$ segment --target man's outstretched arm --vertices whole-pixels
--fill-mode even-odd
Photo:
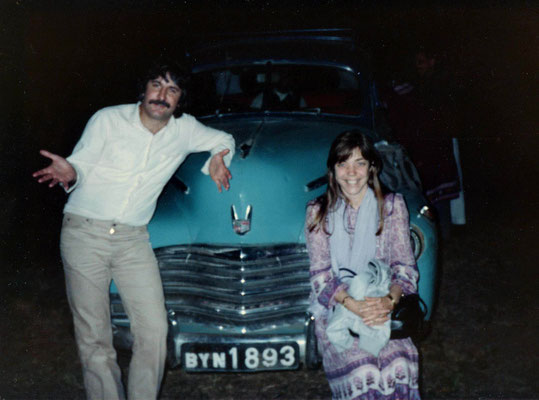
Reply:
[[[33,177],[37,179],[39,184],[50,180],[49,187],[52,187],[59,183],[61,184],[66,191],[69,190],[70,183],[71,183],[77,179],[77,173],[71,164],[64,158],[58,155],[49,152],[45,150],[40,150],[41,155],[48,158],[52,161],[49,166],[33,173]]]

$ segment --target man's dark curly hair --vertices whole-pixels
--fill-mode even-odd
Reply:
[[[185,65],[173,62],[165,62],[161,61],[152,64],[145,76],[139,81],[138,88],[139,95],[137,100],[143,101],[146,90],[147,83],[151,80],[161,77],[165,78],[168,72],[173,82],[181,89],[181,96],[174,112],[174,117],[179,117],[182,115],[184,106],[186,102],[190,80],[190,68]]]

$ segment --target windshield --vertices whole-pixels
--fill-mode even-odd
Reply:
[[[276,65],[269,63],[265,65],[255,65],[225,68],[197,73],[193,75],[190,113],[198,116],[242,112],[277,111],[293,112],[297,111],[355,115],[361,112],[360,83],[357,76],[348,70],[332,67],[325,67],[305,65]]]

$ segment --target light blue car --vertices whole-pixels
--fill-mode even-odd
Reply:
[[[239,37],[197,48],[191,55],[194,65],[191,114],[196,115],[203,123],[234,135],[237,147],[230,169],[233,177],[229,191],[218,193],[213,182],[199,171],[208,154],[192,154],[179,169],[164,190],[149,228],[152,243],[160,266],[169,318],[169,364],[190,371],[249,371],[295,369],[302,365],[315,368],[320,361],[313,329],[314,321],[307,312],[309,292],[309,261],[305,246],[304,229],[305,205],[325,191],[325,164],[330,144],[340,132],[359,128],[373,139],[384,160],[382,180],[389,190],[403,192],[410,212],[410,234],[420,273],[419,292],[430,316],[434,300],[437,263],[437,231],[414,168],[403,149],[378,133],[374,110],[377,106],[376,91],[371,72],[354,40],[343,31],[324,30]],[[111,307],[116,347],[129,348],[132,343],[128,321],[114,283],[111,287]]]

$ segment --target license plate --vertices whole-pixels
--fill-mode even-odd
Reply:
[[[182,366],[187,371],[247,371],[276,370],[297,369],[299,365],[299,348],[296,342],[288,342],[275,344],[269,343],[238,344],[196,343],[186,343],[181,346],[182,360]]]

